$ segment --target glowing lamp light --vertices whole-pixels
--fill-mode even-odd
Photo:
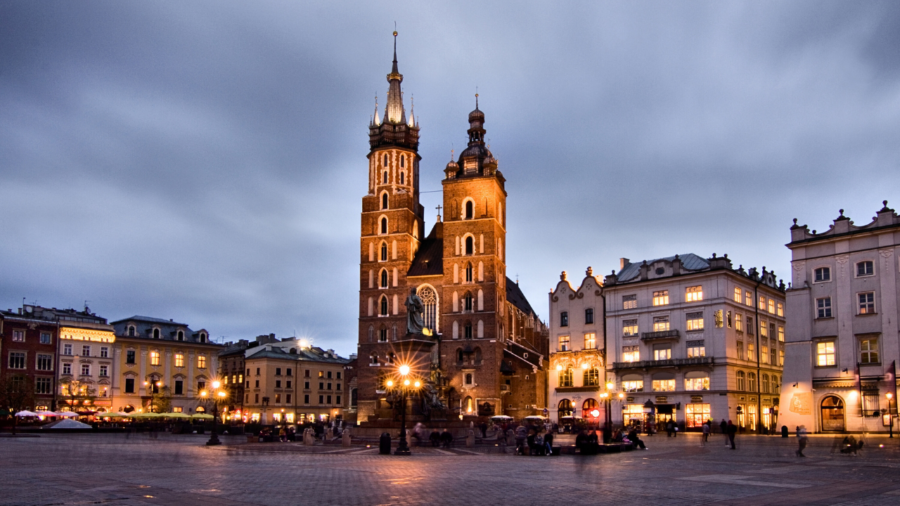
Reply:
[[[394,383],[392,380],[388,380],[387,379],[386,384],[388,387],[392,387]]]
[[[403,381],[405,386],[409,386],[410,385],[410,381],[411,380],[407,379]]]
[[[624,393],[619,393],[618,396],[621,400],[622,399],[625,397]]]
[[[218,389],[220,387],[221,383],[218,381],[213,381],[212,385],[214,389]]]
[[[592,417],[596,418],[599,417],[600,412],[596,408],[589,413],[593,416]]]
[[[414,385],[417,389],[418,388],[421,386],[421,382],[419,381],[415,381]]]
[[[410,370],[410,368],[408,365],[404,364],[399,367],[399,371],[401,375],[405,376],[409,374]]]
[[[204,398],[207,396],[207,391],[203,390],[202,392],[201,390],[201,397],[205,397]]]
[[[893,394],[889,392],[890,393],[886,393],[886,396],[889,401],[892,399],[893,395]]]
[[[615,385],[611,382],[608,382],[606,385],[607,390],[611,390],[613,389]]]
[[[588,369],[589,365],[586,363],[582,363],[581,368],[584,370]]]
[[[226,395],[224,391],[220,391],[218,394],[219,397],[221,398],[225,398]]]
[[[562,371],[562,367],[561,365],[557,365],[556,368],[557,371]]]

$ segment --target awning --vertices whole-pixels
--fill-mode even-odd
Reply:
[[[656,404],[656,410],[658,414],[672,414],[674,410],[674,405],[670,404]]]

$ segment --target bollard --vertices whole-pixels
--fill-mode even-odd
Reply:
[[[380,436],[379,443],[379,454],[384,455],[390,455],[391,451],[391,437],[389,433],[385,432]]]
[[[349,428],[345,428],[342,433],[342,446],[345,447],[350,447],[351,445],[351,437]]]
[[[783,425],[781,429],[781,434],[782,438],[788,438],[789,436],[788,430],[787,426],[785,426]]]
[[[474,446],[475,442],[475,435],[474,430],[470,429],[468,431],[467,429],[466,443],[466,447],[470,448]]]

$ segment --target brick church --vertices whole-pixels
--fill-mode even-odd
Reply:
[[[507,415],[517,418],[542,413],[547,404],[545,358],[549,357],[548,332],[516,284],[506,276],[506,181],[485,141],[485,114],[477,107],[469,114],[468,147],[446,165],[442,183],[444,220],[439,213],[435,224],[426,236],[423,208],[419,201],[420,182],[419,129],[411,109],[407,117],[401,90],[402,77],[397,67],[395,31],[393,67],[387,77],[389,89],[383,116],[379,116],[378,104],[369,127],[368,192],[362,200],[360,258],[358,421],[375,422],[391,418],[389,379],[397,379],[399,365],[410,365],[412,375],[426,386],[411,402],[411,413],[438,419]],[[407,334],[407,310],[404,303],[413,289],[424,304],[425,325],[432,335]],[[434,398],[439,398],[443,407],[433,412]]]

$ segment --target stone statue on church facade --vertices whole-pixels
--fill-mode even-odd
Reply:
[[[424,317],[424,304],[417,294],[415,288],[412,288],[409,296],[405,302],[407,309],[407,332],[410,334],[419,334],[430,335],[430,332],[425,328]]]

